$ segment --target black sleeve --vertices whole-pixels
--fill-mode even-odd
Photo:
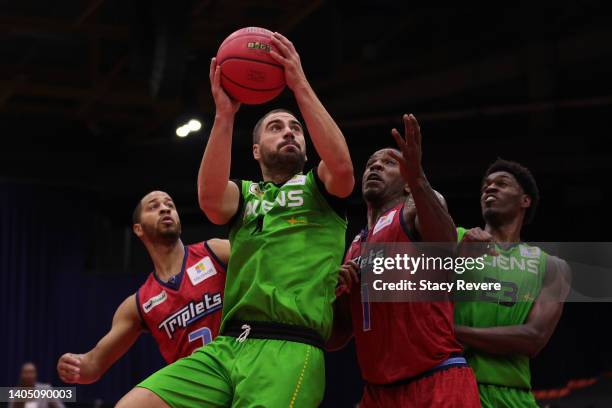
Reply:
[[[346,218],[347,214],[347,206],[348,198],[341,198],[333,195],[328,192],[323,182],[318,175],[318,166],[312,170],[314,179],[316,183],[317,187],[327,202],[341,218]]]
[[[242,180],[240,179],[230,179],[230,181],[236,184],[238,188],[239,192],[239,202],[238,207],[236,213],[232,217],[227,224],[230,228],[240,216],[242,209],[244,205],[244,198],[242,192]]]

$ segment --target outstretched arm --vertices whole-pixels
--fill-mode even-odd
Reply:
[[[318,175],[329,193],[335,196],[343,198],[349,196],[354,186],[353,166],[346,141],[341,131],[321,102],[307,80],[303,71],[299,55],[291,42],[279,33],[273,33],[272,42],[279,52],[271,51],[270,55],[284,67],[287,85],[293,91],[307,128],[316,150],[322,160],[318,167]]]
[[[240,104],[230,99],[220,85],[221,68],[213,57],[210,67],[210,76],[211,88],[216,107],[214,123],[203,156],[198,175],[198,198],[200,207],[212,223],[221,225],[227,223],[238,210],[240,192],[236,184],[229,180],[230,172],[232,135],[235,115],[239,108]]]
[[[447,210],[443,197],[435,192],[431,187],[425,176],[421,163],[422,152],[420,128],[415,116],[404,114],[403,118],[405,133],[403,138],[396,129],[392,129],[392,134],[402,154],[394,152],[389,153],[400,164],[400,171],[411,192],[408,203],[404,207],[403,218],[409,224],[414,224],[421,239],[426,242],[456,242],[456,229],[453,221]],[[412,206],[410,200],[415,204]]]
[[[101,339],[93,349],[84,354],[67,353],[61,356],[57,365],[57,371],[63,382],[70,383],[88,384],[95,382],[124,354],[129,350],[142,331],[141,321],[137,310],[135,295],[131,295],[123,301],[115,313],[110,331]]]
[[[488,353],[500,355],[518,354],[533,357],[538,354],[547,343],[552,335],[561,316],[563,308],[563,303],[569,291],[571,276],[571,271],[566,262],[553,256],[549,256],[542,289],[533,305],[525,323],[520,325],[489,327],[482,328],[478,327],[456,326],[456,336],[458,340],[468,346]]]

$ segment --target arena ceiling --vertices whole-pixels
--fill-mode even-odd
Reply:
[[[425,163],[433,181],[459,199],[467,185],[477,185],[484,166],[497,156],[522,159],[543,179],[557,184],[560,177],[575,183],[563,197],[588,194],[597,186],[579,182],[611,169],[605,131],[612,105],[612,20],[605,2],[589,1],[539,2],[503,8],[495,6],[441,8],[415,2],[377,1],[238,0],[234,1],[131,1],[103,0],[50,2],[25,0],[1,3],[0,18],[0,129],[2,136],[0,175],[4,179],[89,189],[109,197],[138,196],[149,188],[162,187],[182,196],[195,209],[195,178],[214,110],[208,87],[208,64],[224,37],[240,27],[255,25],[282,32],[295,42],[310,82],[345,133],[359,170],[374,148],[392,143],[387,131],[398,124],[401,112],[414,112],[423,125],[425,142]],[[278,106],[296,107],[287,90],[270,105],[241,108],[234,144],[234,176],[258,178],[257,166],[250,158],[250,128],[262,112]],[[203,131],[186,139],[178,139],[173,131],[191,116],[203,120]]]

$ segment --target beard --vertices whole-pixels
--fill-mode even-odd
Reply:
[[[176,243],[180,237],[181,233],[181,226],[180,221],[170,226],[166,226],[159,222],[156,226],[144,225],[143,223],[143,230],[145,234],[151,242],[164,244],[165,245],[171,245]]]
[[[482,212],[482,216],[486,224],[494,227],[498,227],[501,223],[501,219],[500,214],[499,212],[492,208],[485,208]]]
[[[362,187],[362,196],[367,203],[375,207],[381,207],[399,197],[405,196],[404,186],[403,181],[399,182],[394,180],[388,183],[380,184],[374,187],[365,188],[365,183]]]
[[[372,204],[378,204],[382,202],[384,197],[385,190],[382,188],[363,188],[363,197],[366,202]]]
[[[299,151],[280,151],[287,144],[284,143],[279,145],[276,151],[269,151],[262,146],[260,151],[262,164],[267,168],[277,173],[293,175],[302,172],[306,161],[305,153],[298,147]]]

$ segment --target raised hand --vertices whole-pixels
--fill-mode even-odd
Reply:
[[[423,175],[421,160],[422,156],[421,139],[422,139],[419,125],[414,115],[403,114],[403,119],[405,130],[405,135],[403,136],[399,133],[397,129],[393,128],[391,132],[401,152],[401,156],[395,152],[390,152],[390,154],[399,164],[402,177],[407,181],[411,181]]]
[[[209,76],[213,98],[215,103],[217,113],[222,114],[235,114],[240,107],[240,103],[230,98],[222,87],[221,84],[221,66],[217,64],[216,58],[212,58],[211,60]]]
[[[272,34],[272,43],[278,51],[270,50],[270,56],[284,67],[285,77],[287,85],[294,92],[301,86],[308,84],[301,63],[300,57],[291,41],[278,32]]]

